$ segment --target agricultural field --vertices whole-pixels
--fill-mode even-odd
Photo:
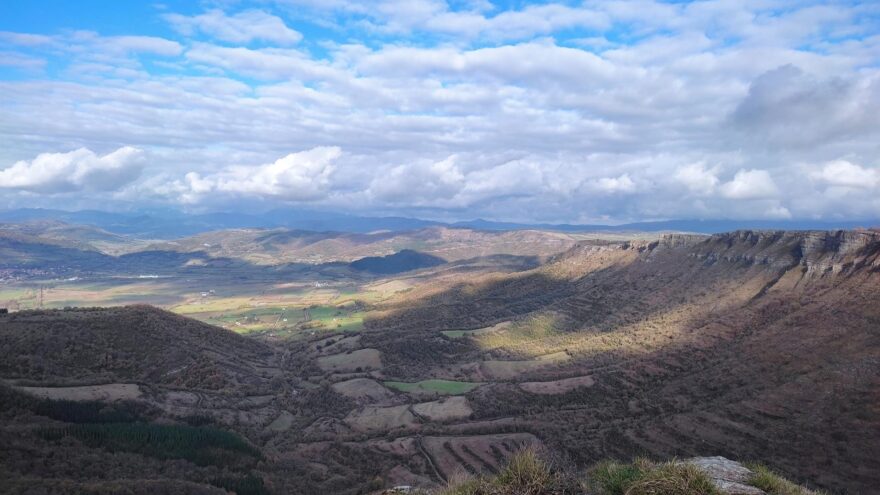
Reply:
[[[821,480],[825,486],[859,489],[875,479],[851,466],[870,465],[876,454],[876,436],[856,411],[870,411],[871,381],[856,379],[861,369],[834,364],[876,361],[876,307],[877,289],[876,270],[877,240],[864,250],[869,260],[830,253],[846,276],[834,273],[812,278],[786,257],[798,252],[780,236],[763,243],[722,238],[674,238],[671,244],[589,243],[536,266],[482,259],[475,263],[450,264],[386,276],[317,277],[311,270],[295,274],[225,270],[148,278],[97,277],[54,282],[6,284],[2,296],[32,305],[42,284],[44,307],[113,305],[132,300],[159,300],[164,310],[142,306],[0,315],[0,333],[10,357],[0,363],[3,384],[38,401],[140,401],[157,424],[210,424],[241,435],[266,454],[259,474],[279,493],[337,493],[350,487],[370,489],[398,485],[437,486],[463,470],[474,475],[494,471],[522,446],[545,446],[565,453],[581,464],[642,454],[662,458],[730,447],[738,458],[758,458],[771,452],[779,469],[805,468],[811,477],[829,473],[822,458],[805,455],[811,445],[832,445],[847,458],[833,467],[843,475]],[[65,449],[65,453],[88,463],[96,451],[79,451],[59,440],[39,438],[39,450]],[[777,265],[744,262],[739,250],[753,257],[757,246],[792,271],[780,278]],[[101,415],[104,406],[63,404],[77,415]],[[53,409],[36,401],[31,424],[46,424],[38,415]],[[815,356],[815,350],[847,358],[833,362]],[[826,308],[852,300],[830,318]],[[815,397],[839,397],[816,406]],[[17,428],[3,439],[19,439]]]
[[[284,335],[290,336],[300,332],[330,331],[335,332],[354,331],[362,329],[364,320],[367,313],[363,304],[359,303],[334,305],[330,304],[318,305],[312,304],[317,298],[329,301],[335,300],[332,295],[319,298],[312,294],[307,293],[301,296],[286,297],[282,299],[258,297],[216,299],[208,301],[204,304],[190,303],[170,308],[174,312],[192,317],[208,323],[242,333],[262,332],[271,333],[275,336]]]
[[[441,331],[442,334],[450,338],[455,338],[455,339],[467,337],[473,337],[508,328],[511,324],[511,322],[503,322],[492,326],[471,330],[451,330]]]
[[[386,381],[383,385],[402,392],[411,393],[433,393],[445,395],[459,395],[464,394],[484,384],[483,383],[465,382],[436,379],[430,379],[417,382]]]
[[[362,329],[370,307],[398,293],[389,286],[378,292],[358,282],[336,282],[332,284],[295,283],[260,280],[237,283],[233,280],[174,277],[152,278],[105,277],[90,279],[36,281],[12,283],[0,287],[0,306],[18,310],[44,308],[119,306],[135,304],[149,304],[214,325],[241,333],[266,333],[276,337],[291,337],[306,333],[358,331]]]

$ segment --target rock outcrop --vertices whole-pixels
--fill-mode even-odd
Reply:
[[[753,472],[738,462],[719,456],[712,457],[700,457],[688,459],[686,462],[702,469],[712,480],[720,492],[729,495],[765,495],[764,491],[748,484],[749,479],[753,476]]]
[[[709,263],[722,261],[735,263],[739,262],[769,266],[774,268],[803,267],[806,276],[820,276],[828,272],[839,273],[865,267],[873,269],[880,267],[880,232],[868,230],[856,231],[739,231],[714,235],[693,246],[690,254]]]

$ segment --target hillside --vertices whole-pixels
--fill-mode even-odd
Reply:
[[[375,274],[381,274],[388,275],[426,268],[434,267],[445,263],[444,259],[410,250],[406,249],[390,255],[379,257],[370,257],[362,258],[349,264],[354,269],[360,271],[364,271]]]
[[[414,218],[361,216],[335,212],[297,209],[277,209],[256,214],[236,212],[222,212],[195,214],[169,209],[125,212],[110,212],[93,210],[69,211],[53,209],[21,208],[0,212],[0,222],[25,222],[58,221],[95,227],[108,232],[138,239],[172,239],[197,235],[215,231],[245,229],[277,229],[319,232],[337,232],[366,234],[381,231],[403,231],[433,228],[468,229],[488,231],[515,231],[534,230],[575,233],[586,232],[604,232],[608,234],[682,231],[709,234],[746,229],[789,230],[819,230],[850,229],[878,225],[877,217],[854,220],[711,220],[688,219],[649,221],[613,225],[603,224],[568,224],[507,222],[478,219],[449,223]]]
[[[188,387],[233,390],[245,383],[253,384],[264,379],[257,368],[273,362],[273,350],[266,344],[223,330],[146,306],[134,306],[118,308],[33,311],[0,315],[0,346],[7,357],[0,364],[0,377],[21,384],[38,383],[58,386],[67,384],[140,383],[179,385]]]
[[[510,264],[521,268],[447,264],[381,280],[383,285],[406,284],[407,289],[371,303],[362,328],[306,332],[287,339],[246,337],[147,307],[18,313],[0,316],[0,349],[13,358],[0,365],[0,377],[24,394],[84,399],[130,398],[142,405],[151,422],[185,424],[189,417],[240,436],[259,448],[263,460],[231,475],[257,476],[268,493],[364,493],[401,484],[435,489],[461,474],[498,473],[522,447],[546,448],[582,468],[610,459],[716,456],[761,462],[796,482],[838,493],[867,493],[880,484],[877,394],[880,377],[880,233],[873,231],[741,231],[711,236],[669,235],[655,241],[588,240],[540,263]],[[94,455],[113,465],[128,463],[112,479],[133,479],[135,466],[147,473],[162,473],[167,460],[142,452],[111,452],[71,438],[35,440],[24,433],[48,422],[41,408],[24,405],[7,412],[2,433],[8,442],[3,464],[19,459],[5,476],[16,479],[32,475],[28,459],[62,445],[68,460],[63,465],[43,464],[37,471],[48,480],[74,479],[78,484],[104,478],[84,467]],[[179,465],[162,475],[181,483],[208,484],[219,472]]]
[[[182,252],[203,252],[211,256],[241,259],[260,265],[276,265],[284,263],[307,263],[350,262],[362,258],[390,255],[403,250],[414,250],[450,261],[500,254],[528,256],[547,256],[566,250],[589,235],[536,231],[512,231],[502,232],[473,230],[462,228],[431,227],[416,230],[398,231],[383,231],[367,233],[321,232],[280,229],[241,229],[217,231],[155,244],[141,249]],[[593,237],[607,237],[613,239],[630,239],[638,235],[608,234],[593,234]]]
[[[490,383],[466,396],[482,433],[516,427],[539,433],[542,439],[582,462],[647,454],[662,457],[719,453],[734,458],[771,459],[775,467],[838,490],[855,491],[877,484],[876,398],[880,353],[880,233],[866,232],[739,232],[708,237],[669,236],[658,242],[579,246],[539,269],[496,280],[472,280],[426,296],[421,304],[396,306],[381,323],[382,331],[364,335],[363,344],[384,350],[385,371],[410,380],[432,377]],[[440,333],[449,329],[480,329],[461,338]]]
[[[20,224],[0,224],[0,278],[20,280],[82,277],[133,276],[148,274],[222,277],[228,268],[233,268],[245,277],[274,278],[294,273],[311,272],[316,276],[347,276],[360,277],[362,273],[388,274],[401,272],[397,267],[389,271],[345,270],[347,264],[364,258],[363,266],[379,262],[371,259],[389,256],[390,264],[404,266],[413,261],[411,253],[418,250],[423,259],[454,262],[500,255],[541,258],[563,252],[585,238],[629,239],[646,237],[633,234],[570,234],[536,231],[491,232],[463,229],[429,228],[409,231],[361,233],[298,231],[282,229],[236,229],[210,232],[169,241],[147,241],[109,233],[93,227],[49,221],[34,221]],[[419,268],[433,265],[416,262],[412,267]]]

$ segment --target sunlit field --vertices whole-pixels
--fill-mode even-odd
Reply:
[[[268,280],[237,283],[233,280],[201,280],[194,278],[173,277],[150,279],[105,277],[100,279],[34,281],[13,283],[0,287],[0,302],[15,310],[46,308],[117,306],[136,304],[149,304],[240,333],[262,332],[274,337],[288,337],[300,334],[312,335],[316,332],[340,332],[360,330],[371,305],[378,303],[403,290],[405,286],[388,286],[376,291],[365,284],[350,282],[335,283],[333,287],[318,286],[306,282],[284,283]]]

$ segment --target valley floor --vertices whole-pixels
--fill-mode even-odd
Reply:
[[[242,335],[145,306],[61,311],[36,310],[0,315],[0,347],[9,358],[0,364],[4,395],[0,472],[6,479],[29,479],[50,486],[162,477],[182,492],[236,485],[241,493],[364,493],[397,485],[437,487],[463,474],[498,473],[515,453],[529,446],[558,452],[576,467],[607,459],[694,457],[708,454],[763,462],[794,480],[834,492],[867,493],[880,484],[880,407],[880,234],[869,232],[740,232],[709,237],[670,235],[658,241],[584,242],[535,266],[514,261],[449,264],[352,285],[277,287],[251,297],[201,292],[171,306],[174,311],[247,334]],[[175,439],[156,449],[137,440],[146,434]]]

